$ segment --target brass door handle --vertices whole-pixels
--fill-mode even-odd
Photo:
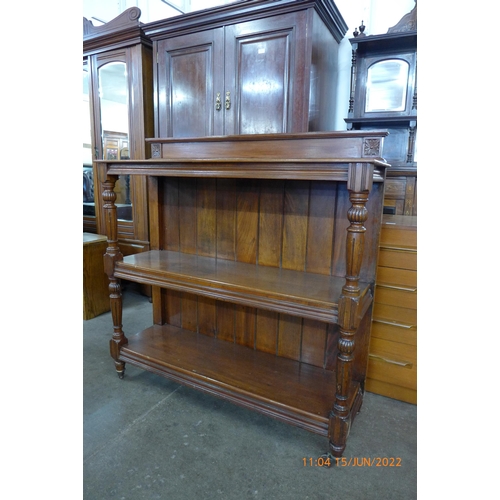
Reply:
[[[231,106],[231,102],[230,93],[228,90],[226,93],[225,104],[226,110],[229,110]]]
[[[221,93],[219,92],[217,92],[215,108],[218,111],[220,111],[222,106],[221,101]]]

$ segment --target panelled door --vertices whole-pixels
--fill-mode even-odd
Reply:
[[[158,137],[197,137],[215,135],[298,132],[308,131],[308,101],[303,96],[309,96],[309,67],[306,63],[307,40],[298,38],[298,33],[306,32],[307,12],[303,11],[250,21],[175,37],[158,41]]]
[[[224,134],[224,98],[222,93],[224,86],[224,27],[158,41],[158,121],[158,129],[159,137],[198,137]]]
[[[298,23],[306,23],[306,12],[298,12],[226,26],[225,43],[226,92],[230,92],[231,105],[230,113],[226,113],[226,133],[231,134],[277,133],[306,131],[307,127],[307,103],[305,99],[295,99],[294,96],[303,96],[307,80],[303,72],[307,70],[305,62],[305,40],[297,40]]]

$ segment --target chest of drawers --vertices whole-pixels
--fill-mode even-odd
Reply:
[[[367,390],[379,394],[415,404],[417,399],[417,218],[413,216],[404,216],[384,215],[381,234],[374,304],[374,310],[367,377]]]

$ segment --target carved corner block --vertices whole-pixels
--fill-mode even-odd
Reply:
[[[161,158],[161,145],[158,143],[152,143],[151,146],[151,157],[154,158]]]
[[[380,157],[381,155],[383,141],[379,138],[365,138],[363,145],[363,157]]]
[[[117,252],[113,253],[108,253],[104,254],[103,258],[104,262],[104,270],[105,274],[109,277],[113,277],[114,273],[115,262],[123,260],[123,256],[119,250]]]
[[[120,349],[123,345],[127,345],[128,343],[126,337],[124,337],[120,339],[110,339],[109,345],[110,349],[110,354],[112,358],[116,361],[120,360],[119,359],[120,353]]]
[[[373,183],[373,177],[374,165],[371,163],[349,163],[348,174],[347,187],[349,191],[357,192],[370,191],[372,187]]]
[[[359,324],[359,310],[360,302],[359,297],[350,297],[342,296],[340,299],[338,309],[338,319],[340,327],[344,330],[352,331],[356,330]]]

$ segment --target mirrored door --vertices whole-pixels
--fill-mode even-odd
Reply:
[[[92,161],[93,157],[92,153],[91,124],[90,95],[90,79],[88,61],[84,59],[83,68],[83,89],[82,112],[83,156],[83,216],[95,217],[94,183]],[[84,222],[84,229],[88,231],[94,230],[95,220],[93,226],[88,220],[87,223]]]
[[[125,62],[113,61],[101,65],[98,69],[99,106],[100,110],[100,158],[108,160],[121,160],[130,158],[129,137],[129,105],[127,67]],[[115,188],[117,196],[116,203],[119,220],[133,221],[132,204],[129,176],[120,176]]]

